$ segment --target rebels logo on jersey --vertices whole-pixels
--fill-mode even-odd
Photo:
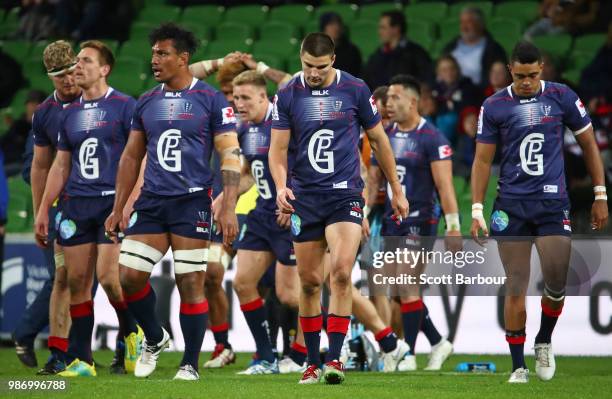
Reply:
[[[344,72],[336,70],[336,78],[329,87],[313,89],[307,86],[302,72],[291,80],[275,97],[272,115],[274,129],[289,131],[295,146],[294,158],[295,162],[292,172],[292,184],[295,192],[316,192],[342,190],[349,192],[362,192],[363,182],[360,176],[360,165],[358,145],[361,128],[370,129],[381,121],[370,92],[364,82]]]
[[[502,150],[499,195],[506,198],[557,199],[567,197],[565,182],[563,159],[563,132],[566,126],[577,135],[587,130],[591,125],[590,119],[577,95],[569,88],[563,84],[541,81],[541,92],[534,97],[524,98],[517,97],[510,86],[489,97],[482,106],[477,137],[478,143],[499,144]]]

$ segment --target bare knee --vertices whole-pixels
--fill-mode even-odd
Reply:
[[[257,286],[255,280],[247,276],[241,275],[237,275],[233,283],[234,290],[240,299],[241,298],[247,296],[253,293],[257,294]]]
[[[214,266],[209,263],[208,269],[206,275],[205,286],[207,293],[211,293],[216,292],[222,288],[223,279],[224,271],[221,265],[214,264]]]
[[[330,279],[331,284],[339,288],[346,288],[352,284],[351,280],[351,276],[350,269],[342,268],[337,268],[331,272]]]
[[[55,275],[53,283],[53,290],[55,290],[59,292],[64,292],[69,289],[67,274],[64,266],[61,268],[57,269]]]
[[[293,308],[297,308],[299,303],[299,298],[297,290],[293,286],[281,288],[277,286],[276,293],[278,298],[281,303],[289,307]]]
[[[175,276],[176,278],[177,285],[182,301],[189,303],[198,302],[204,299],[204,286],[203,282],[204,278],[204,272],[188,272],[190,273],[179,274]]]

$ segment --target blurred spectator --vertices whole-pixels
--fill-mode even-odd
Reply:
[[[119,40],[126,40],[128,37],[128,27],[134,14],[134,5],[139,2],[115,0],[53,0],[57,3],[56,10],[56,16],[58,31],[58,35],[64,37],[69,37],[74,40],[79,41],[93,38],[110,37]]]
[[[350,41],[346,35],[345,28],[341,17],[337,13],[329,12],[320,16],[320,31],[330,36],[334,42],[335,46],[335,58],[334,67],[347,72],[360,78],[362,61],[361,54],[358,48]]]
[[[4,108],[10,104],[13,95],[25,82],[20,64],[8,54],[6,53],[0,48],[0,92],[5,93],[0,99],[0,108]]]
[[[414,76],[422,82],[433,82],[433,73],[432,62],[427,51],[417,44],[406,38],[406,22],[404,14],[399,11],[390,11],[382,13],[378,26],[379,38],[382,46],[371,55],[365,67],[363,78],[372,89],[388,84],[390,78],[398,74],[409,74]]]
[[[582,72],[579,87],[579,92],[585,102],[589,103],[589,108],[592,112],[597,108],[599,104],[612,104],[612,22],[609,23],[608,32],[606,43],[601,47],[593,60]]]
[[[541,18],[527,29],[524,36],[528,39],[540,35],[567,33],[575,34],[583,31],[593,25],[597,18],[599,7],[599,1],[595,0],[543,0],[540,5],[539,14]]]
[[[569,86],[574,90],[575,90],[574,84],[568,81],[562,77],[560,68],[556,59],[545,52],[542,52],[542,56],[543,66],[541,77],[542,80],[556,82],[565,84]]]
[[[507,65],[502,62],[498,61],[491,66],[489,74],[489,85],[485,88],[484,93],[485,98],[490,96],[494,94],[498,91],[505,88],[512,83],[512,80],[508,70]]]
[[[492,37],[485,29],[484,15],[480,9],[476,7],[466,7],[461,11],[460,18],[460,35],[449,43],[444,49],[444,53],[448,54],[452,54],[460,66],[462,75],[470,78],[476,86],[486,87],[490,68],[497,61],[507,62],[505,50]]]
[[[387,113],[386,106],[388,86],[380,86],[375,89],[372,94],[375,100],[378,111],[381,117],[381,122],[384,128],[388,127],[389,121],[389,117]]]
[[[436,125],[441,132],[446,136],[451,143],[456,143],[458,134],[463,132],[465,129],[463,125],[464,120],[469,117],[472,123],[467,127],[471,130],[475,131],[477,113],[482,99],[476,86],[467,78],[461,75],[458,63],[452,55],[444,55],[438,60],[436,68],[436,81],[432,88],[432,95],[436,102],[437,115],[436,118]]]
[[[16,33],[16,37],[23,39],[34,41],[46,39],[50,37],[54,34],[56,28],[55,13],[55,8],[54,1],[42,0],[22,0],[20,12],[19,28]]]
[[[5,155],[4,163],[7,176],[11,176],[20,172],[22,167],[22,156],[25,151],[28,134],[31,128],[32,117],[37,106],[45,100],[46,94],[37,90],[32,90],[27,95],[25,103],[25,113],[18,119],[14,121],[9,130],[0,140],[0,147]]]

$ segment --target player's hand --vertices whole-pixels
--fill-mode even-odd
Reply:
[[[119,225],[120,230],[123,231],[127,229],[129,225],[129,221],[132,214],[134,210],[133,208],[133,204],[131,205],[126,205],[123,210],[122,215],[121,221]]]
[[[285,187],[277,191],[277,196],[276,200],[278,209],[283,213],[290,214],[294,213],[295,211],[293,207],[289,202],[289,200],[295,200],[295,197],[291,189]]]
[[[371,233],[369,221],[365,216],[362,221],[362,239],[364,242],[368,240],[370,237]]]
[[[463,245],[462,241],[461,232],[457,230],[446,231],[445,242],[445,249],[454,253],[461,251],[463,249]]]
[[[104,225],[105,227],[105,233],[106,237],[115,243],[118,243],[118,237],[120,229],[121,224],[123,221],[123,216],[122,212],[113,211],[107,218]]]
[[[241,62],[241,56],[244,54],[238,51],[234,51],[227,54],[224,58],[223,62],[224,64],[229,63],[236,63]]]
[[[487,237],[489,236],[489,232],[485,221],[482,216],[479,218],[472,218],[471,234],[475,242],[482,246],[487,242]],[[480,233],[481,229],[484,236],[484,238],[480,238]]]
[[[277,216],[277,220],[276,220],[278,225],[283,228],[286,229],[290,227],[290,223],[291,214],[281,212],[278,208],[275,212]]]
[[[235,213],[234,209],[222,209],[219,215],[219,219],[217,223],[218,234],[223,234],[223,245],[232,247],[231,246],[236,237],[238,233],[238,224],[237,217]]]
[[[222,192],[213,200],[211,208],[212,208],[213,218],[213,222],[215,222],[216,223],[219,219],[222,207],[223,197],[223,192]]]
[[[43,211],[41,207],[38,213],[35,220],[35,236],[36,244],[40,247],[45,249],[48,245],[48,230],[49,224],[48,211]]]
[[[394,216],[393,220],[399,220],[400,223],[408,218],[409,208],[409,204],[404,194],[401,190],[394,190],[392,199],[391,200],[391,205],[394,212],[393,216]]]
[[[240,59],[240,60],[247,68],[251,70],[255,70],[257,67],[257,62],[253,57],[251,54],[241,54]]]
[[[606,200],[594,200],[591,211],[591,226],[593,230],[602,230],[607,225],[608,219],[608,208]]]

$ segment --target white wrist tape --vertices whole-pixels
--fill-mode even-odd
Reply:
[[[265,63],[260,61],[260,62],[257,63],[256,72],[263,75],[270,67],[266,64]]]
[[[598,194],[596,195],[595,196],[595,200],[600,200],[607,201],[608,198],[606,194]]]
[[[370,207],[367,205],[365,205],[363,209],[364,218],[366,218],[367,219],[371,211]]]
[[[445,214],[446,227],[446,231],[460,231],[460,224],[459,215],[460,214],[456,213]]]
[[[604,193],[605,195],[606,191],[607,191],[605,186],[594,186],[594,193],[596,194],[600,193]]]
[[[476,203],[472,204],[472,219],[477,220],[482,229],[486,229],[486,222],[483,215],[483,204],[481,203]]]

